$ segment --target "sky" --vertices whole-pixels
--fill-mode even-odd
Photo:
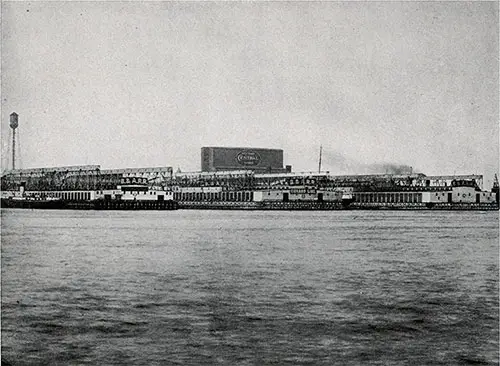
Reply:
[[[2,2],[1,113],[2,169],[10,167],[11,141],[8,116],[14,111],[19,114],[17,168],[96,164],[104,168],[171,166],[186,171],[199,171],[201,146],[245,146],[283,149],[285,161],[296,171],[312,171],[318,168],[319,146],[323,147],[322,169],[339,174],[356,173],[370,166],[406,165],[428,175],[451,174],[484,174],[487,186],[499,169],[499,30],[498,2],[90,2]]]

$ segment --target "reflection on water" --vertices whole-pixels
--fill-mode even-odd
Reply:
[[[499,323],[498,314],[498,212],[243,212],[231,211],[121,212],[2,210],[2,357],[13,365],[36,364],[107,364],[126,365],[177,364],[266,364],[357,365],[364,364],[397,365],[406,364],[498,364]]]

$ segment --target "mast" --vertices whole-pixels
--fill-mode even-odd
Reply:
[[[322,146],[320,145],[319,161],[319,164],[318,173],[321,173],[322,157]]]

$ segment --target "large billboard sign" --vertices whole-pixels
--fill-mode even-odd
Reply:
[[[208,147],[203,147],[201,151],[201,159],[202,171],[246,170],[247,169],[264,172],[271,171],[277,172],[283,170],[283,150],[279,149],[245,148]]]

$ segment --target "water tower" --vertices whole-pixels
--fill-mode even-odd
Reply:
[[[15,167],[15,136],[16,129],[18,126],[18,114],[14,112],[10,115],[10,126],[12,130],[12,168],[14,171]]]

